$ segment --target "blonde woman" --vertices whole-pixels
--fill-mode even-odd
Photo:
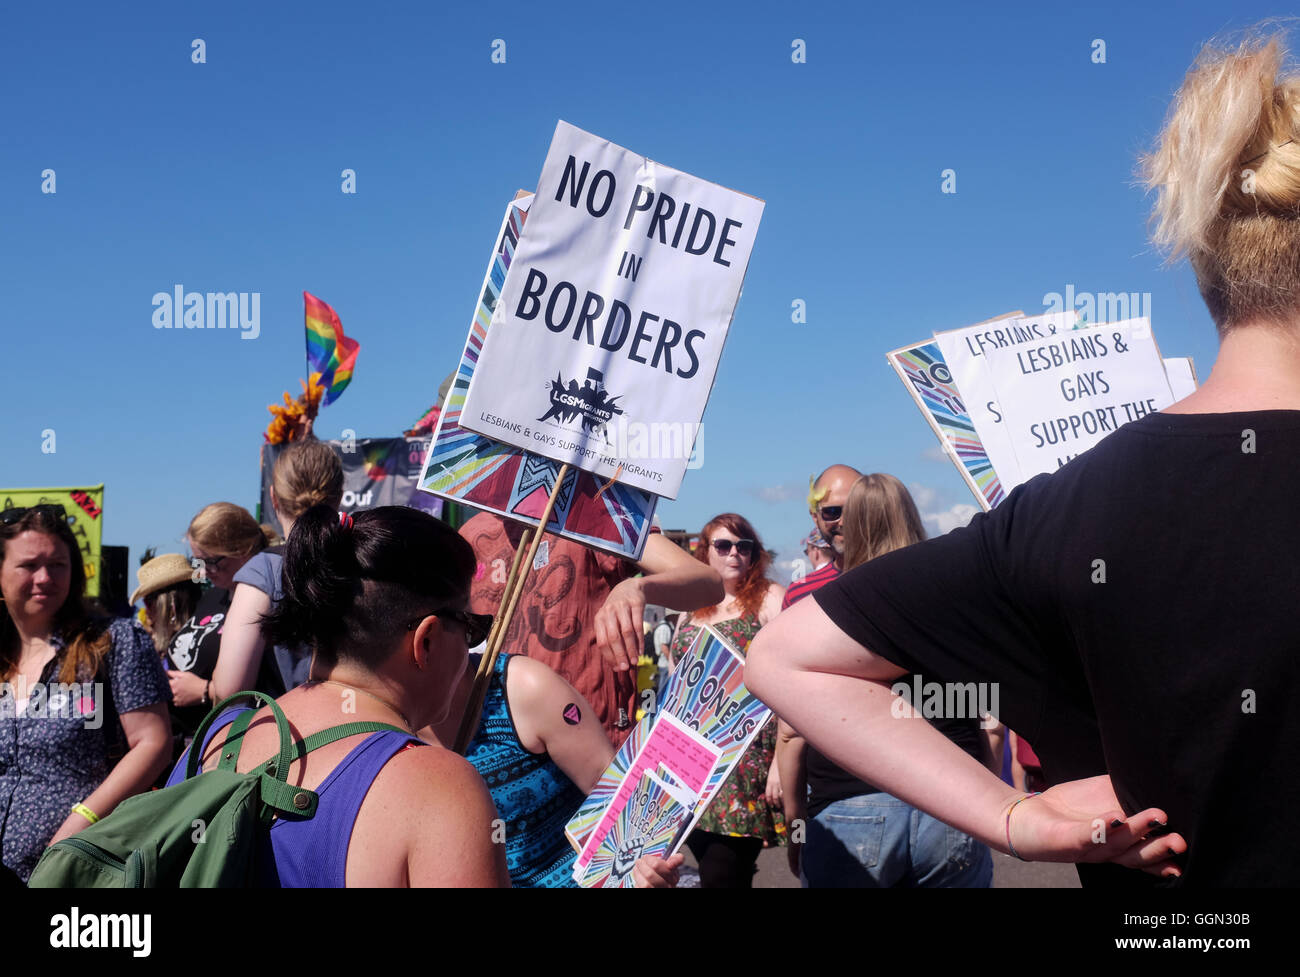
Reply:
[[[1115,863],[1189,886],[1291,886],[1300,847],[1291,823],[1300,753],[1300,714],[1288,705],[1300,691],[1293,599],[1300,586],[1300,524],[1293,515],[1300,463],[1300,74],[1288,67],[1281,37],[1252,37],[1237,46],[1208,44],[1184,80],[1159,140],[1143,164],[1147,185],[1156,192],[1154,239],[1174,256],[1187,255],[1220,338],[1220,354],[1205,385],[1172,407],[1129,423],[1053,474],[1037,476],[966,528],[873,561],[838,580],[761,632],[751,651],[746,675],[756,692],[838,763],[1006,853],[1032,860]],[[1049,781],[1066,780],[1036,796],[1013,790],[925,724],[892,719],[889,683],[921,664],[954,681],[998,682],[1005,723],[1032,742]],[[1105,775],[1090,777],[1076,762],[1089,724],[1105,745]]]
[[[282,557],[279,546],[258,555],[233,576],[235,588],[222,641],[221,655],[212,676],[212,697],[217,700],[251,687],[261,669],[273,670],[285,691],[307,682],[310,671],[310,654],[304,647],[272,646],[268,655],[260,624],[264,616],[270,612],[282,596]],[[314,505],[322,504],[337,511],[344,491],[341,461],[329,446],[314,438],[292,443],[277,459],[272,473],[271,500],[286,539],[298,518]]]
[[[786,784],[784,807],[787,822],[804,824],[802,847],[792,846],[791,866],[811,888],[880,887],[989,887],[992,879],[992,859],[988,847],[841,768],[784,726],[777,756]],[[845,573],[870,561],[923,540],[926,536],[918,510],[907,488],[893,475],[878,473],[859,477],[850,488],[840,524],[843,543],[843,566]],[[933,724],[964,751],[982,761],[989,762],[978,716],[937,717]]]
[[[235,577],[249,561],[262,552],[276,539],[273,532],[263,527],[243,508],[227,501],[206,505],[192,520],[185,534],[193,557],[193,580],[206,579],[212,586],[201,593],[192,612],[170,638],[164,656],[173,699],[171,713],[175,729],[184,736],[192,736],[214,701],[212,682],[222,651],[225,630],[229,623]],[[250,687],[277,695],[284,690],[273,670],[266,669],[250,677]]]

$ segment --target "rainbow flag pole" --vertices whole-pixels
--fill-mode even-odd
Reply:
[[[327,406],[338,398],[351,381],[360,343],[345,336],[338,316],[331,306],[304,290],[307,365],[309,373],[319,374],[319,383],[325,390],[322,406]]]

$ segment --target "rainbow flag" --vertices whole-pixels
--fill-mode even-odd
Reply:
[[[338,398],[351,380],[359,348],[358,342],[345,336],[339,318],[332,307],[304,290],[306,338],[306,351],[309,373],[320,373],[320,383],[325,389],[322,406],[328,405]]]

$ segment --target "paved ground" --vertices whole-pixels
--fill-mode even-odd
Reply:
[[[1025,863],[994,851],[994,888],[1079,888],[1078,874],[1073,866],[1054,863]],[[760,854],[754,886],[764,888],[799,888],[798,880],[788,871],[785,849],[767,849]],[[681,882],[683,887],[698,886],[698,876],[695,872],[695,862],[689,851],[683,848],[686,858]]]

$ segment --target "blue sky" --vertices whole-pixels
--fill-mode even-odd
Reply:
[[[321,437],[397,435],[426,409],[457,360],[505,202],[536,182],[557,118],[693,174],[765,199],[767,207],[705,419],[704,464],[660,510],[664,526],[695,530],[720,510],[746,513],[769,545],[791,556],[810,523],[802,500],[809,475],[836,461],[895,474],[912,486],[933,530],[969,513],[972,499],[883,356],[891,348],[1016,308],[1040,312],[1048,292],[1150,292],[1154,330],[1164,355],[1191,355],[1204,379],[1216,353],[1215,333],[1186,265],[1167,270],[1145,239],[1149,202],[1133,180],[1136,157],[1157,132],[1169,99],[1205,38],[1283,11],[1253,3],[1048,5],[921,4],[894,11],[856,4],[609,4],[239,3],[11,4],[0,17],[0,282],[4,295],[0,487],[106,483],[105,543],[130,545],[133,569],[144,546],[181,550],[188,519],[211,500],[256,506],[259,447],[271,404],[304,375],[302,289],[328,300],[362,348],[351,388],[317,420]],[[262,334],[153,329],[151,296],[181,284],[188,290],[260,292]],[[357,171],[357,194],[340,192],[342,169]],[[957,193],[941,194],[941,171],[955,169]],[[206,64],[191,63],[192,39],[206,41]],[[807,63],[791,63],[793,39],[806,41]],[[55,169],[57,193],[40,192],[44,169]],[[41,453],[42,431],[53,428],[58,450]],[[791,323],[793,300],[806,303],[807,323]],[[496,38],[506,41],[506,63],[490,60]],[[1105,41],[1105,63],[1092,63],[1093,40]]]

